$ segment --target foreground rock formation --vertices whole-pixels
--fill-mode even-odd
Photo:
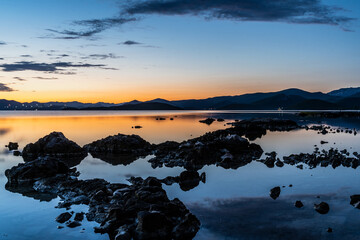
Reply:
[[[8,179],[7,188],[15,192],[18,188],[20,192],[25,187],[32,188],[40,194],[51,194],[58,196],[62,199],[58,207],[63,208],[68,208],[74,204],[85,204],[89,205],[89,210],[85,217],[90,221],[97,221],[101,226],[94,230],[99,233],[108,233],[111,239],[192,239],[196,234],[199,229],[200,223],[198,219],[192,214],[188,210],[179,199],[169,200],[165,192],[162,188],[161,182],[155,178],[150,177],[144,180],[139,177],[132,185],[122,184],[112,184],[102,179],[82,180],[77,179],[76,169],[71,169],[61,161],[51,157],[41,157],[37,159],[14,167],[10,169],[6,170],[5,174]],[[69,215],[65,213],[58,217],[56,221],[68,221]],[[80,225],[79,221],[67,222],[68,227],[75,227]]]
[[[22,155],[25,161],[31,161],[36,159],[40,157],[50,156],[58,158],[64,161],[68,166],[74,166],[78,164],[87,156],[87,152],[76,143],[66,138],[63,133],[59,132],[53,132],[48,135],[44,137],[39,139],[37,142],[26,145],[23,150]]]

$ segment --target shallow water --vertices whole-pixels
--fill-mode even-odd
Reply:
[[[360,180],[359,169],[340,167],[335,169],[331,167],[310,169],[305,166],[303,170],[287,165],[282,168],[267,168],[264,164],[256,161],[232,171],[214,166],[206,166],[198,172],[206,172],[206,183],[200,182],[198,186],[188,191],[182,191],[178,184],[164,187],[170,198],[179,198],[200,219],[202,226],[195,239],[359,239],[360,211],[349,204],[351,195],[360,193]],[[69,229],[57,229],[58,223],[53,219],[65,210],[54,208],[60,199],[44,202],[6,191],[4,187],[7,180],[4,174],[5,170],[22,162],[22,158],[13,156],[3,147],[10,141],[18,142],[21,150],[27,143],[33,142],[53,131],[61,131],[70,139],[82,145],[116,133],[137,134],[152,143],[159,143],[168,140],[180,141],[199,136],[207,132],[228,127],[224,124],[233,120],[254,117],[272,117],[296,119],[303,124],[309,124],[322,120],[316,119],[311,121],[298,119],[293,113],[230,111],[215,112],[205,111],[163,111],[155,112],[143,111],[101,112],[62,112],[0,112],[0,239],[108,239],[107,235],[93,234],[93,228],[97,223],[83,221],[81,228]],[[276,151],[280,157],[294,153],[312,152],[315,144],[321,149],[337,148],[360,152],[359,135],[342,133],[322,135],[314,131],[302,130],[287,132],[269,132],[261,138],[254,141],[262,147],[265,152]],[[89,155],[77,167],[81,174],[81,179],[103,178],[109,181],[126,183],[129,176],[139,176],[144,178],[151,176],[162,178],[169,176],[178,176],[184,169],[178,167],[153,169],[147,161],[151,156],[139,159],[128,165],[112,165]],[[360,128],[360,119],[335,119],[324,121],[329,125],[339,127]],[[313,204],[325,201],[330,204],[330,212],[324,216],[313,211]],[[209,116],[226,118],[226,122],[215,122],[209,126],[197,121]],[[269,196],[269,190],[276,186],[285,186],[277,200],[272,200]],[[301,200],[305,206],[301,210],[293,206],[296,200]],[[86,211],[86,206],[72,206],[74,212]],[[334,233],[326,233],[328,227],[333,227]],[[167,118],[163,121],[155,120],[159,116]],[[134,125],[142,125],[142,129],[133,129]],[[321,140],[329,141],[328,144],[320,145]]]

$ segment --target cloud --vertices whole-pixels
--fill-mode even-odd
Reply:
[[[32,58],[34,56],[30,55],[20,55],[20,57],[28,58]]]
[[[0,41],[0,46],[5,45],[7,45],[7,43],[2,41]]]
[[[140,42],[132,41],[133,40],[130,40],[126,41],[122,43],[119,44],[130,45],[135,45],[142,44]]]
[[[26,79],[19,77],[12,77],[15,79],[19,81],[28,81]]]
[[[49,31],[56,34],[55,36],[50,36],[44,38],[65,39],[70,40],[84,38],[90,38],[94,36],[94,35],[103,31],[111,27],[118,26],[122,25],[126,23],[135,21],[138,19],[134,18],[125,18],[119,17],[117,18],[113,18],[95,19],[78,21],[74,21],[73,24],[77,26],[81,26],[85,28],[85,30],[60,30],[62,31],[51,29],[46,29]]]
[[[127,7],[126,12],[131,15],[138,14],[180,15],[186,15],[203,16],[209,19],[226,19],[242,21],[282,22],[304,24],[317,24],[340,25],[354,20],[348,17],[335,15],[342,9],[325,5],[319,0],[293,0],[289,1],[279,0],[208,0],[170,0],[172,1],[155,0],[151,1],[143,1],[134,4]]]
[[[0,60],[4,60],[4,58],[0,58]]]
[[[100,68],[106,67],[106,65],[100,64],[75,63],[67,62],[44,63],[42,63],[24,61],[20,61],[22,62],[17,62],[10,64],[0,64],[0,68],[1,68],[6,72],[27,71],[27,70],[43,72],[52,72],[59,73],[63,71],[64,69],[69,68],[89,68],[93,67]]]
[[[344,30],[348,30],[346,25],[356,19],[345,16],[338,15],[338,13],[345,10],[341,8],[327,5],[320,0],[151,0],[145,1],[135,0],[126,2],[120,10],[120,17],[77,21],[73,22],[74,25],[85,27],[85,30],[81,31],[66,30],[60,31],[50,29],[48,30],[61,36],[57,36],[54,38],[71,39],[76,39],[86,37],[91,37],[109,28],[125,24],[126,23],[139,20],[139,15],[144,16],[153,14],[170,16],[179,15],[186,15],[203,17],[206,19],[214,19],[240,21],[282,22],[296,24],[320,24],[338,26]],[[129,46],[133,41],[127,41]]]
[[[15,91],[15,90],[9,87],[5,84],[4,83],[0,83],[0,92],[10,92]]]
[[[53,77],[33,77],[34,79],[45,80],[56,80],[59,78]]]
[[[121,56],[117,56],[114,54],[110,53],[108,54],[92,54],[86,57],[81,57],[84,59],[103,59],[101,60],[108,59],[115,59],[122,58]]]

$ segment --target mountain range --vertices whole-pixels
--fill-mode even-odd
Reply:
[[[67,102],[49,102],[45,103],[35,102],[20,102],[9,100],[0,100],[0,110],[208,110],[212,109],[217,110],[276,110],[280,108],[284,110],[360,110],[360,87],[356,88],[343,88],[326,93],[318,92],[310,92],[294,88],[278,91],[277,92],[253,93],[231,96],[221,96],[204,99],[196,99],[169,101],[164,99],[156,99],[149,101],[142,102],[136,100],[118,104],[101,102],[95,103]]]

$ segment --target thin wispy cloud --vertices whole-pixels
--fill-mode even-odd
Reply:
[[[54,36],[48,36],[44,38],[48,38],[63,39],[71,40],[83,38],[90,38],[94,36],[94,35],[114,26],[119,26],[124,24],[130,22],[136,21],[137,19],[132,17],[126,18],[119,17],[117,18],[113,18],[95,19],[78,21],[74,21],[73,24],[77,26],[80,26],[85,28],[85,30],[60,30],[62,31],[51,29],[47,29],[48,31],[57,34]]]
[[[13,77],[13,79],[20,81],[28,81],[26,79],[19,77]]]
[[[0,92],[9,92],[16,91],[10,87],[9,87],[5,84],[4,83],[0,83]]]
[[[98,64],[78,63],[66,62],[44,63],[32,62],[24,61],[20,61],[22,62],[17,62],[10,64],[0,64],[0,68],[2,68],[2,71],[9,72],[25,71],[29,71],[50,72],[59,73],[63,71],[68,68],[103,68],[107,66],[103,64]]]
[[[7,45],[7,43],[3,41],[0,41],[0,46],[5,45]]]
[[[155,0],[142,1],[139,0],[135,1],[127,1],[119,10],[119,17],[78,21],[74,21],[73,25],[86,28],[83,30],[65,30],[61,31],[50,29],[47,30],[57,35],[52,38],[70,39],[89,38],[107,29],[138,20],[147,15],[164,15],[168,16],[185,15],[196,16],[214,20],[227,20],[247,22],[253,21],[260,22],[280,22],[294,24],[320,24],[338,26],[344,30],[348,30],[347,24],[356,19],[339,14],[346,11],[341,8],[328,5],[323,1],[319,0],[240,0]],[[138,42],[128,41],[129,45],[136,44]]]
[[[56,80],[59,78],[53,77],[33,77],[34,79],[45,80]]]
[[[129,40],[121,43],[119,44],[128,45],[137,45],[142,44],[140,42],[132,41],[133,40]]]
[[[83,57],[81,58],[86,59],[102,59],[100,60],[109,59],[114,59],[123,58],[122,56],[118,56],[112,53],[108,53],[110,54],[90,54],[89,56]]]
[[[24,54],[26,55],[20,55],[20,57],[27,58],[32,58],[34,56],[30,55]]]

